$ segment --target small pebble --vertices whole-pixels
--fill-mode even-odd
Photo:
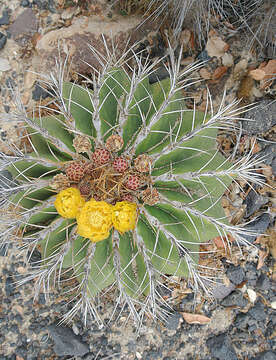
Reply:
[[[7,40],[7,36],[5,35],[1,32],[0,33],[0,49],[3,49],[5,45]]]
[[[11,70],[11,66],[8,60],[4,58],[0,57],[0,71],[7,71]]]
[[[31,4],[30,3],[28,0],[22,0],[20,4],[22,7],[30,7]]]
[[[247,289],[247,292],[250,302],[253,303],[256,301],[257,295],[255,291],[251,289]]]
[[[271,308],[276,310],[276,301],[273,301],[271,304]]]
[[[8,25],[9,23],[9,17],[10,19],[9,12],[6,10],[4,10],[2,14],[2,17],[0,17],[0,25]]]
[[[238,285],[243,282],[243,281],[245,277],[245,273],[244,269],[239,266],[236,266],[230,265],[227,270],[226,273],[226,274],[228,278],[233,284]]]

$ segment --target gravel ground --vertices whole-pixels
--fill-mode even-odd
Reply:
[[[9,249],[7,257],[3,248],[0,254],[0,360],[65,359],[89,359],[93,360],[116,359],[164,359],[197,359],[204,360],[219,359],[230,360],[239,359],[272,360],[276,358],[276,280],[274,216],[275,212],[275,192],[271,189],[264,191],[248,192],[246,197],[237,203],[245,209],[241,219],[246,220],[256,219],[247,226],[260,233],[267,232],[269,241],[258,240],[255,248],[240,255],[234,246],[232,258],[226,257],[221,259],[226,275],[224,284],[217,289],[216,297],[213,301],[203,300],[198,311],[212,320],[206,324],[190,324],[184,320],[183,313],[193,312],[194,295],[190,293],[185,294],[180,301],[173,304],[173,311],[166,324],[153,324],[151,319],[146,319],[138,339],[132,321],[125,323],[128,314],[123,312],[116,324],[100,330],[91,320],[85,329],[77,316],[68,326],[57,326],[62,316],[72,306],[55,291],[50,297],[50,303],[45,303],[44,294],[40,295],[38,301],[33,302],[33,283],[28,283],[17,287],[16,282],[22,279],[27,272],[22,255],[14,248]],[[38,49],[41,38],[37,39],[37,33],[46,35],[48,30],[52,37],[64,28],[73,39],[76,34],[71,19],[89,15],[70,8],[57,11],[57,5],[62,2],[51,0],[12,0],[0,3],[0,72],[2,104],[0,104],[0,111],[8,112],[13,110],[8,103],[8,94],[6,87],[13,87],[17,84],[22,90],[24,104],[31,106],[37,101],[42,101],[46,95],[36,83],[36,76],[26,70],[36,70],[44,50]],[[258,140],[259,154],[267,154],[266,164],[272,182],[275,178],[276,155],[275,150],[275,133],[276,115],[273,106],[266,105],[276,98],[271,93],[269,99],[259,96],[258,100],[264,101],[260,111],[247,115],[257,120],[252,126],[252,122],[245,123],[246,137],[242,139],[247,142],[253,138]],[[222,96],[219,87],[226,84],[230,90],[227,96],[235,96],[241,87],[241,83],[234,82],[229,71],[220,83],[209,84],[215,100]],[[9,124],[1,123],[2,150],[7,151],[4,145],[6,140],[19,141],[16,129]],[[242,46],[232,41],[231,47],[234,60],[232,66],[241,60],[252,56],[241,51]],[[105,302],[100,310],[108,322],[112,310],[112,302]],[[209,72],[218,65],[218,61],[215,57],[206,67]],[[162,56],[162,47],[155,44],[155,54]],[[263,264],[260,260],[260,254],[266,254]],[[264,126],[263,117],[270,118]],[[33,260],[40,255],[33,253]],[[256,237],[247,239],[253,243]],[[199,57],[207,56],[202,51]],[[45,63],[51,58],[46,56]],[[48,53],[52,56],[51,48]],[[275,88],[271,84],[271,91]]]

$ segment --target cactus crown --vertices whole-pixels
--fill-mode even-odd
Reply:
[[[156,65],[140,58],[133,52],[130,62],[125,60],[126,54],[118,60],[107,50],[107,59],[92,49],[101,64],[101,71],[95,70],[91,79],[86,79],[87,87],[64,81],[64,64],[59,64],[56,73],[44,78],[44,82],[55,94],[54,107],[41,108],[38,117],[28,115],[21,103],[17,103],[18,113],[11,116],[22,124],[25,136],[32,151],[27,153],[13,147],[14,156],[3,155],[4,166],[13,176],[9,188],[3,188],[4,199],[1,204],[3,211],[13,216],[7,222],[10,231],[29,249],[40,248],[42,258],[28,278],[36,281],[36,296],[42,286],[47,289],[51,281],[60,283],[62,274],[69,274],[79,283],[74,289],[75,305],[65,318],[69,318],[82,309],[85,320],[88,314],[100,322],[96,299],[106,288],[117,285],[117,300],[115,308],[126,305],[139,326],[146,311],[154,317],[163,318],[164,300],[157,287],[163,286],[162,278],[172,275],[187,278],[195,290],[201,285],[207,292],[212,280],[204,278],[203,271],[198,262],[200,246],[215,237],[230,234],[241,242],[242,229],[229,225],[219,200],[232,180],[239,176],[249,181],[254,178],[252,171],[254,164],[249,157],[234,165],[218,152],[216,144],[217,131],[221,128],[234,128],[233,121],[239,113],[235,108],[236,103],[224,105],[223,101],[217,113],[211,111],[210,115],[186,108],[182,92],[193,81],[186,77],[199,68],[200,63],[180,71],[180,59],[175,59],[171,50],[167,79],[151,84],[148,80]],[[128,166],[122,171],[117,171],[113,164],[119,158],[126,159]]]

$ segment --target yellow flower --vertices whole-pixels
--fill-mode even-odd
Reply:
[[[84,205],[77,217],[77,225],[78,223],[77,232],[78,234],[95,242],[106,239],[109,235],[110,230],[112,226],[112,210],[113,206],[103,201],[98,201],[91,199]]]
[[[136,211],[137,207],[135,203],[132,203],[127,201],[123,201],[121,202],[117,202],[113,208],[112,217],[113,227],[121,233],[134,229],[136,224],[137,213]]]
[[[76,218],[77,215],[84,204],[85,202],[84,198],[81,196],[80,191],[76,188],[70,187],[59,192],[54,203],[56,209],[59,214],[64,218]]]

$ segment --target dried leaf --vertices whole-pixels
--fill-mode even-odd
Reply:
[[[201,68],[199,72],[200,76],[204,79],[207,80],[212,78],[212,76],[210,72],[205,68]]]
[[[264,264],[264,262],[268,254],[267,251],[259,250],[259,257],[257,266],[257,270],[261,269]]]
[[[265,71],[262,69],[254,69],[256,70],[251,70],[249,73],[251,77],[255,80],[259,81],[264,79],[265,77]]]
[[[216,57],[222,57],[229,48],[229,45],[225,42],[214,32],[210,31],[209,33],[209,37],[206,46],[206,50],[209,56],[211,57],[215,56]]]
[[[221,67],[217,67],[214,72],[212,76],[213,81],[214,80],[216,80],[220,79],[227,71],[229,69],[225,66],[219,66]]]
[[[181,314],[186,322],[190,324],[202,324],[200,325],[208,324],[211,320],[211,319],[203,315],[198,314],[194,314],[183,312],[181,312]]]
[[[180,42],[183,46],[188,44],[191,38],[191,31],[187,29],[185,29],[181,32],[180,37]]]

